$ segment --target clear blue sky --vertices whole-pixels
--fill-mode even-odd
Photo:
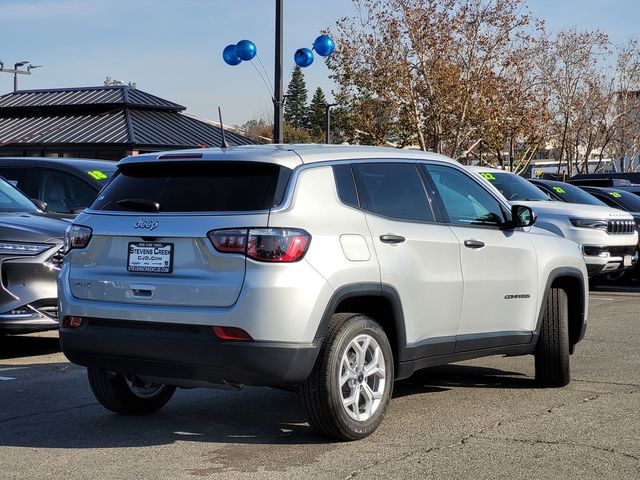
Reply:
[[[248,62],[232,68],[223,63],[221,53],[224,46],[246,38],[256,42],[259,56],[272,79],[273,75],[275,1],[271,0],[0,0],[0,59],[10,69],[16,61],[27,60],[44,67],[34,71],[33,75],[19,77],[21,89],[101,85],[107,75],[124,82],[133,81],[141,89],[187,106],[188,112],[209,118],[217,118],[216,107],[221,105],[226,124],[242,124],[248,119],[273,116],[270,95],[257,73]],[[640,34],[640,0],[528,0],[534,16],[544,19],[551,32],[573,25],[585,29],[600,29],[608,33],[614,42],[621,43]],[[293,64],[293,52],[300,47],[309,47],[322,28],[334,26],[337,19],[353,13],[351,0],[284,0],[284,21],[285,89]],[[310,97],[317,86],[322,87],[331,99],[332,82],[328,79],[329,71],[317,55],[314,64],[304,70]],[[12,75],[0,73],[0,94],[12,91]]]

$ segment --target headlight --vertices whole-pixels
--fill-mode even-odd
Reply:
[[[31,255],[29,256],[37,255],[50,248],[53,246],[48,244],[32,243],[23,243],[7,241],[0,241],[0,254],[9,255]]]
[[[576,227],[583,228],[589,228],[601,230],[607,232],[607,221],[600,219],[585,219],[575,218],[570,220],[571,224]]]

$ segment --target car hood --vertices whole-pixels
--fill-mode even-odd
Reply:
[[[54,218],[48,217],[44,214],[19,212],[14,213],[0,212],[0,241],[27,242],[51,242],[58,243],[63,241],[65,232],[69,222]]]
[[[565,215],[569,217],[582,218],[615,219],[634,219],[630,213],[620,210],[604,206],[548,201],[515,201],[509,203],[513,204],[524,205],[529,207],[539,214],[546,214]]]

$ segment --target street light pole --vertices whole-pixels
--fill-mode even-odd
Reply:
[[[0,72],[14,74],[13,89],[15,93],[18,89],[18,74],[31,75],[31,70],[34,68],[39,68],[39,65],[33,65],[29,64],[26,70],[21,70],[18,68],[30,63],[27,61],[16,62],[13,69],[4,69],[4,63],[0,60]]]
[[[328,144],[330,143],[330,109],[338,104],[334,103],[330,103],[332,104],[327,104],[325,105],[326,115],[326,126],[325,139],[325,143]]]
[[[276,0],[275,27],[275,70],[274,74],[275,88],[273,101],[274,105],[273,142],[277,144],[283,143],[283,78],[282,74],[283,66],[283,0]]]

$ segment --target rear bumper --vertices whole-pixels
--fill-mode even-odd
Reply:
[[[210,327],[179,324],[145,322],[138,329],[137,322],[112,320],[114,326],[106,326],[111,320],[99,319],[100,326],[92,325],[92,319],[85,319],[81,327],[73,329],[60,327],[60,339],[63,352],[71,362],[85,366],[125,374],[133,374],[163,379],[165,383],[171,383],[182,386],[201,386],[221,384],[238,384],[272,386],[280,386],[296,384],[306,379],[312,370],[319,351],[320,343],[304,344],[265,342],[228,342],[217,339]]]

